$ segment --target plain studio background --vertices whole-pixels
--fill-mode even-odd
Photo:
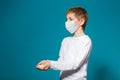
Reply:
[[[61,42],[63,38],[70,35],[68,31],[65,28],[64,23],[66,19],[65,14],[67,10],[71,7],[76,6],[82,6],[88,11],[89,15],[89,19],[86,30],[84,31],[91,37],[93,44],[93,48],[89,59],[88,72],[88,80],[120,80],[120,75],[119,77],[120,71],[120,30],[120,0],[0,0],[0,80],[59,80],[59,71],[48,70],[47,72],[45,71],[38,71],[35,67],[37,63],[41,60],[45,59],[49,59],[56,60],[58,57]]]

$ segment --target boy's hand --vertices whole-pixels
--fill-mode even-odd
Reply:
[[[48,60],[44,60],[42,61],[36,65],[36,68],[40,70],[48,70],[50,66],[50,62]]]

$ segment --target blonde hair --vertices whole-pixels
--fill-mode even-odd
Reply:
[[[70,8],[66,13],[66,15],[70,13],[74,13],[76,18],[79,20],[82,18],[85,20],[84,24],[82,26],[84,31],[85,29],[85,27],[88,20],[88,14],[86,10],[84,8],[80,7],[72,7],[74,8]]]

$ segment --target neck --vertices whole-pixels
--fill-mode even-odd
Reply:
[[[80,26],[74,34],[74,37],[79,37],[85,35],[85,34],[82,28]]]

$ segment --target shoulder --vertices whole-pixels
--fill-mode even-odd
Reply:
[[[69,36],[64,38],[63,37],[63,41],[70,40],[72,38]]]
[[[84,37],[84,40],[88,42],[92,42],[90,37],[87,35]]]
[[[62,43],[66,43],[70,41],[71,40],[71,36],[69,36],[64,38],[63,37]]]
[[[91,45],[92,43],[91,38],[87,35],[85,35],[74,39],[76,44],[79,45],[84,45],[82,46],[87,45]]]
[[[92,43],[91,39],[87,34],[83,39],[83,43],[87,45],[92,45]]]

